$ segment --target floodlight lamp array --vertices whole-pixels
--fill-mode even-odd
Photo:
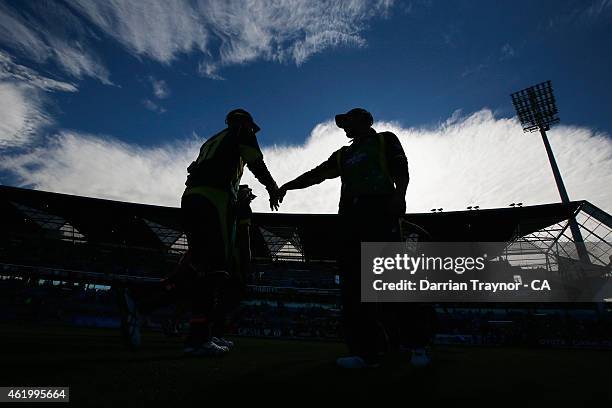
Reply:
[[[560,120],[557,115],[558,111],[553,93],[551,81],[550,80],[511,94],[513,104],[522,126],[525,132],[532,132],[541,129],[548,130],[550,126],[559,122]]]

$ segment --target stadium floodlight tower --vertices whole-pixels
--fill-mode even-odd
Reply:
[[[534,132],[539,130],[542,137],[561,199],[562,203],[568,205],[570,201],[546,133],[552,125],[559,123],[558,111],[553,93],[552,85],[550,80],[546,81],[511,94],[513,104],[522,126],[524,132]],[[569,221],[569,225],[580,261],[584,263],[590,263],[590,259],[574,214],[570,214]]]

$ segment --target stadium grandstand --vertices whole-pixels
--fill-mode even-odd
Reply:
[[[4,319],[17,319],[26,315],[33,319],[64,319],[71,323],[115,327],[119,321],[109,288],[118,284],[146,285],[169,275],[187,248],[186,238],[180,228],[180,209],[91,198],[4,186],[0,186],[0,216],[3,227],[0,239],[0,271],[4,296]],[[254,213],[251,230],[252,272],[248,283],[249,293],[232,328],[235,334],[281,337],[339,338],[339,294],[335,255],[337,215],[286,214]],[[544,271],[563,275],[580,265],[568,226],[569,217],[575,217],[587,242],[591,264],[588,271],[597,280],[609,280],[612,251],[612,217],[587,201],[576,201],[567,206],[556,204],[438,213],[406,214],[402,221],[404,240],[409,241],[451,242],[464,241],[505,243],[492,261],[511,271]],[[439,323],[445,328],[439,335],[439,341],[470,342],[483,341],[483,333],[476,334],[465,326],[488,326],[511,339],[511,329],[524,335],[522,320],[534,319],[533,315],[559,317],[559,305],[516,304],[512,305],[446,305],[438,307]],[[603,308],[594,304],[574,304],[570,309],[582,316],[598,316]],[[169,310],[148,323],[153,327],[163,327],[174,313]],[[40,307],[53,302],[55,307]]]

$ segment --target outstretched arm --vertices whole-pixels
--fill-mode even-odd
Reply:
[[[286,183],[281,187],[285,190],[292,190],[303,189],[320,183],[325,180],[329,178],[334,178],[339,176],[339,174],[335,174],[325,168],[321,168],[325,163],[316,168],[306,172],[291,181]]]
[[[291,181],[284,184],[279,190],[283,197],[287,190],[292,190],[303,189],[318,184],[327,179],[335,178],[341,176],[337,167],[336,156],[337,152],[330,156],[330,158],[318,166],[304,173]]]

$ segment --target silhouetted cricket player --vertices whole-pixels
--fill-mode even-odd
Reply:
[[[223,298],[226,288],[232,283],[233,274],[238,273],[234,264],[236,240],[239,186],[245,164],[266,188],[270,196],[270,209],[278,210],[278,187],[267,169],[255,135],[260,129],[248,112],[242,109],[237,109],[228,113],[226,120],[227,127],[207,140],[201,147],[198,157],[188,168],[188,175],[181,203],[183,227],[188,241],[189,251],[182,260],[177,274],[166,285],[169,292],[174,289],[172,285],[183,286],[176,291],[187,295],[193,308],[190,324],[190,331],[185,343],[185,353],[192,355],[211,356],[225,354],[233,344],[228,340],[222,338],[220,333],[212,333],[213,326],[219,328],[219,322],[223,320],[223,309],[228,300]],[[140,344],[139,319],[138,308],[128,291],[124,291],[122,299],[125,312],[123,332],[130,345],[135,348]]]
[[[302,189],[339,176],[342,182],[339,209],[341,220],[341,239],[338,257],[341,276],[340,280],[346,341],[351,356],[338,359],[337,364],[346,368],[362,368],[377,365],[381,333],[381,320],[377,314],[377,305],[372,303],[362,303],[360,299],[360,242],[382,242],[399,241],[399,217],[405,213],[405,196],[409,180],[409,175],[406,155],[396,135],[390,132],[376,132],[372,127],[374,118],[366,109],[356,108],[344,114],[335,115],[336,125],[344,130],[351,143],[335,152],[323,163],[282,186],[279,191],[281,201],[288,190]]]

